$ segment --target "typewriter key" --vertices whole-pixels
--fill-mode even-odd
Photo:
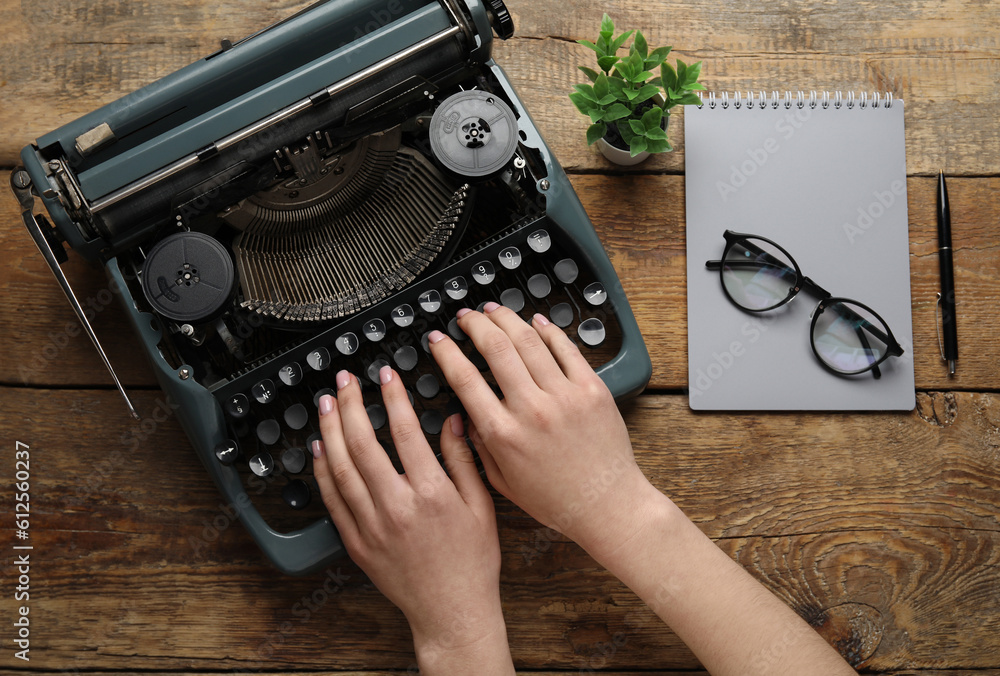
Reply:
[[[295,474],[302,472],[305,467],[306,461],[306,456],[303,448],[293,447],[284,450],[281,455],[281,463],[285,470],[290,473]]]
[[[529,279],[527,284],[529,292],[536,298],[542,299],[548,296],[551,291],[551,283],[548,277],[543,274],[536,274]]]
[[[368,366],[367,371],[366,370],[369,380],[376,385],[381,385],[380,372],[382,368],[389,365],[385,359],[378,359]]]
[[[364,334],[369,341],[378,343],[386,336],[386,328],[385,323],[380,319],[376,318],[366,322],[364,330]]]
[[[289,428],[296,430],[300,430],[305,427],[309,419],[309,414],[305,406],[301,403],[297,403],[286,409],[284,413],[284,419]]]
[[[226,309],[233,292],[235,277],[233,261],[225,247],[212,237],[198,232],[180,232],[165,238],[151,249],[142,267],[142,287],[144,295],[154,310],[166,318],[183,323],[199,324],[212,320]]]
[[[227,465],[232,465],[238,457],[240,452],[237,442],[228,439],[219,443],[215,448],[215,454],[220,463]]]
[[[551,247],[551,239],[547,231],[543,230],[538,230],[529,235],[528,244],[531,249],[537,253],[546,253]]]
[[[420,419],[421,427],[425,433],[433,435],[440,434],[444,421],[444,417],[438,410],[428,410],[421,414]]]
[[[393,359],[399,369],[405,371],[409,371],[416,367],[418,360],[418,354],[415,348],[411,346],[405,346],[398,349],[393,355]]]
[[[425,374],[418,379],[416,383],[417,392],[425,399],[432,399],[438,395],[441,390],[440,381],[432,374]]]
[[[250,469],[257,477],[268,477],[274,470],[275,465],[273,458],[269,453],[265,451],[254,456],[249,462]]]
[[[239,419],[245,417],[250,411],[249,399],[245,394],[237,393],[229,398],[226,405],[226,411],[234,418]]]
[[[581,323],[578,328],[578,335],[583,342],[590,347],[595,347],[601,344],[605,340],[606,332],[604,325],[598,318],[590,318]]]
[[[550,311],[550,317],[551,321],[561,328],[566,328],[572,324],[574,317],[573,307],[568,303],[563,302],[552,307]]]
[[[570,284],[576,281],[579,273],[578,267],[575,261],[569,258],[565,258],[556,263],[553,269],[557,279],[564,284]]]
[[[253,386],[252,390],[252,394],[257,402],[261,404],[268,404],[275,398],[275,384],[269,379],[264,379]]]
[[[460,300],[466,297],[468,293],[468,284],[464,277],[460,276],[457,276],[447,281],[444,288],[447,295],[453,300]]]
[[[279,423],[273,419],[267,419],[259,423],[256,429],[256,433],[259,440],[264,444],[269,446],[277,443],[281,436],[281,428]]]
[[[519,289],[514,288],[505,290],[501,294],[501,304],[515,312],[519,312],[524,309],[525,304],[524,293]]]
[[[292,362],[281,368],[279,372],[279,377],[282,383],[289,387],[293,387],[299,384],[303,377],[302,367],[297,362]]]
[[[437,313],[442,306],[442,299],[440,293],[435,290],[428,290],[420,295],[418,301],[422,309],[426,312],[432,314]]]
[[[311,492],[307,483],[299,479],[294,479],[285,486],[282,490],[282,499],[293,509],[298,510],[305,509],[309,504],[311,500]]]
[[[488,261],[483,261],[473,266],[472,273],[473,278],[479,285],[489,285],[495,280],[495,271],[493,265]]]
[[[601,306],[607,299],[607,293],[603,285],[599,282],[595,282],[588,286],[584,291],[584,297],[588,303],[594,306]]]

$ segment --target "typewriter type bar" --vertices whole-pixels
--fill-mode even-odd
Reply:
[[[500,302],[526,317],[543,311],[576,341],[617,398],[639,393],[651,375],[649,356],[616,274],[574,191],[502,70],[491,59],[492,36],[511,37],[513,24],[501,0],[326,0],[119,100],[44,136],[21,152],[24,166],[11,177],[27,226],[71,302],[74,296],[59,266],[65,246],[101,264],[122,290],[126,315],[201,462],[261,548],[278,568],[290,574],[306,573],[345,555],[340,539],[318,499],[307,449],[318,434],[317,402],[342,367],[362,378],[370,419],[395,462],[374,373],[391,364],[406,382],[425,432],[434,438],[447,414],[462,410],[424,345],[431,329],[449,331],[483,370],[487,367],[452,320],[456,309]],[[33,214],[39,201],[48,215]]]

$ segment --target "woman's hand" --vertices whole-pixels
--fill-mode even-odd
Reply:
[[[424,435],[398,375],[386,366],[379,374],[392,437],[405,474],[398,474],[375,436],[364,405],[358,380],[344,371],[337,375],[338,397],[324,396],[320,401],[320,426],[324,442],[314,445],[314,472],[324,500],[350,555],[388,599],[402,610],[411,627],[421,673],[513,674],[499,596],[500,555],[493,502],[481,480],[464,437],[462,421],[457,414],[446,421],[441,434],[441,450],[447,472],[439,464]]]
[[[559,328],[538,314],[530,326],[510,309],[489,302],[482,313],[465,310],[459,312],[459,324],[487,362],[505,398],[499,399],[479,372],[451,339],[437,331],[430,336],[431,352],[470,416],[470,437],[482,457],[488,477],[495,488],[543,524],[560,531],[586,548],[613,549],[632,534],[621,524],[636,523],[634,510],[644,510],[650,494],[656,492],[636,465],[627,429],[609,390],[570,339]]]

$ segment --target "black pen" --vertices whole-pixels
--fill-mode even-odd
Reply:
[[[937,203],[940,277],[941,279],[941,291],[938,302],[941,309],[941,321],[943,336],[941,347],[942,359],[947,361],[950,375],[955,375],[958,351],[955,304],[954,270],[953,263],[951,226],[948,196],[943,172],[939,172]]]

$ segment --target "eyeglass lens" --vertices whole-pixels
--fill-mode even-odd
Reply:
[[[851,302],[839,301],[816,310],[821,314],[814,318],[812,341],[817,354],[829,367],[841,373],[848,374],[864,372],[883,358],[887,350],[886,339],[890,331],[880,319],[864,308]]]
[[[722,280],[729,297],[738,305],[751,311],[762,311],[778,306],[788,298],[797,283],[797,275],[795,267],[786,254],[768,242],[752,238],[745,238],[732,243],[727,249],[722,267]]]

